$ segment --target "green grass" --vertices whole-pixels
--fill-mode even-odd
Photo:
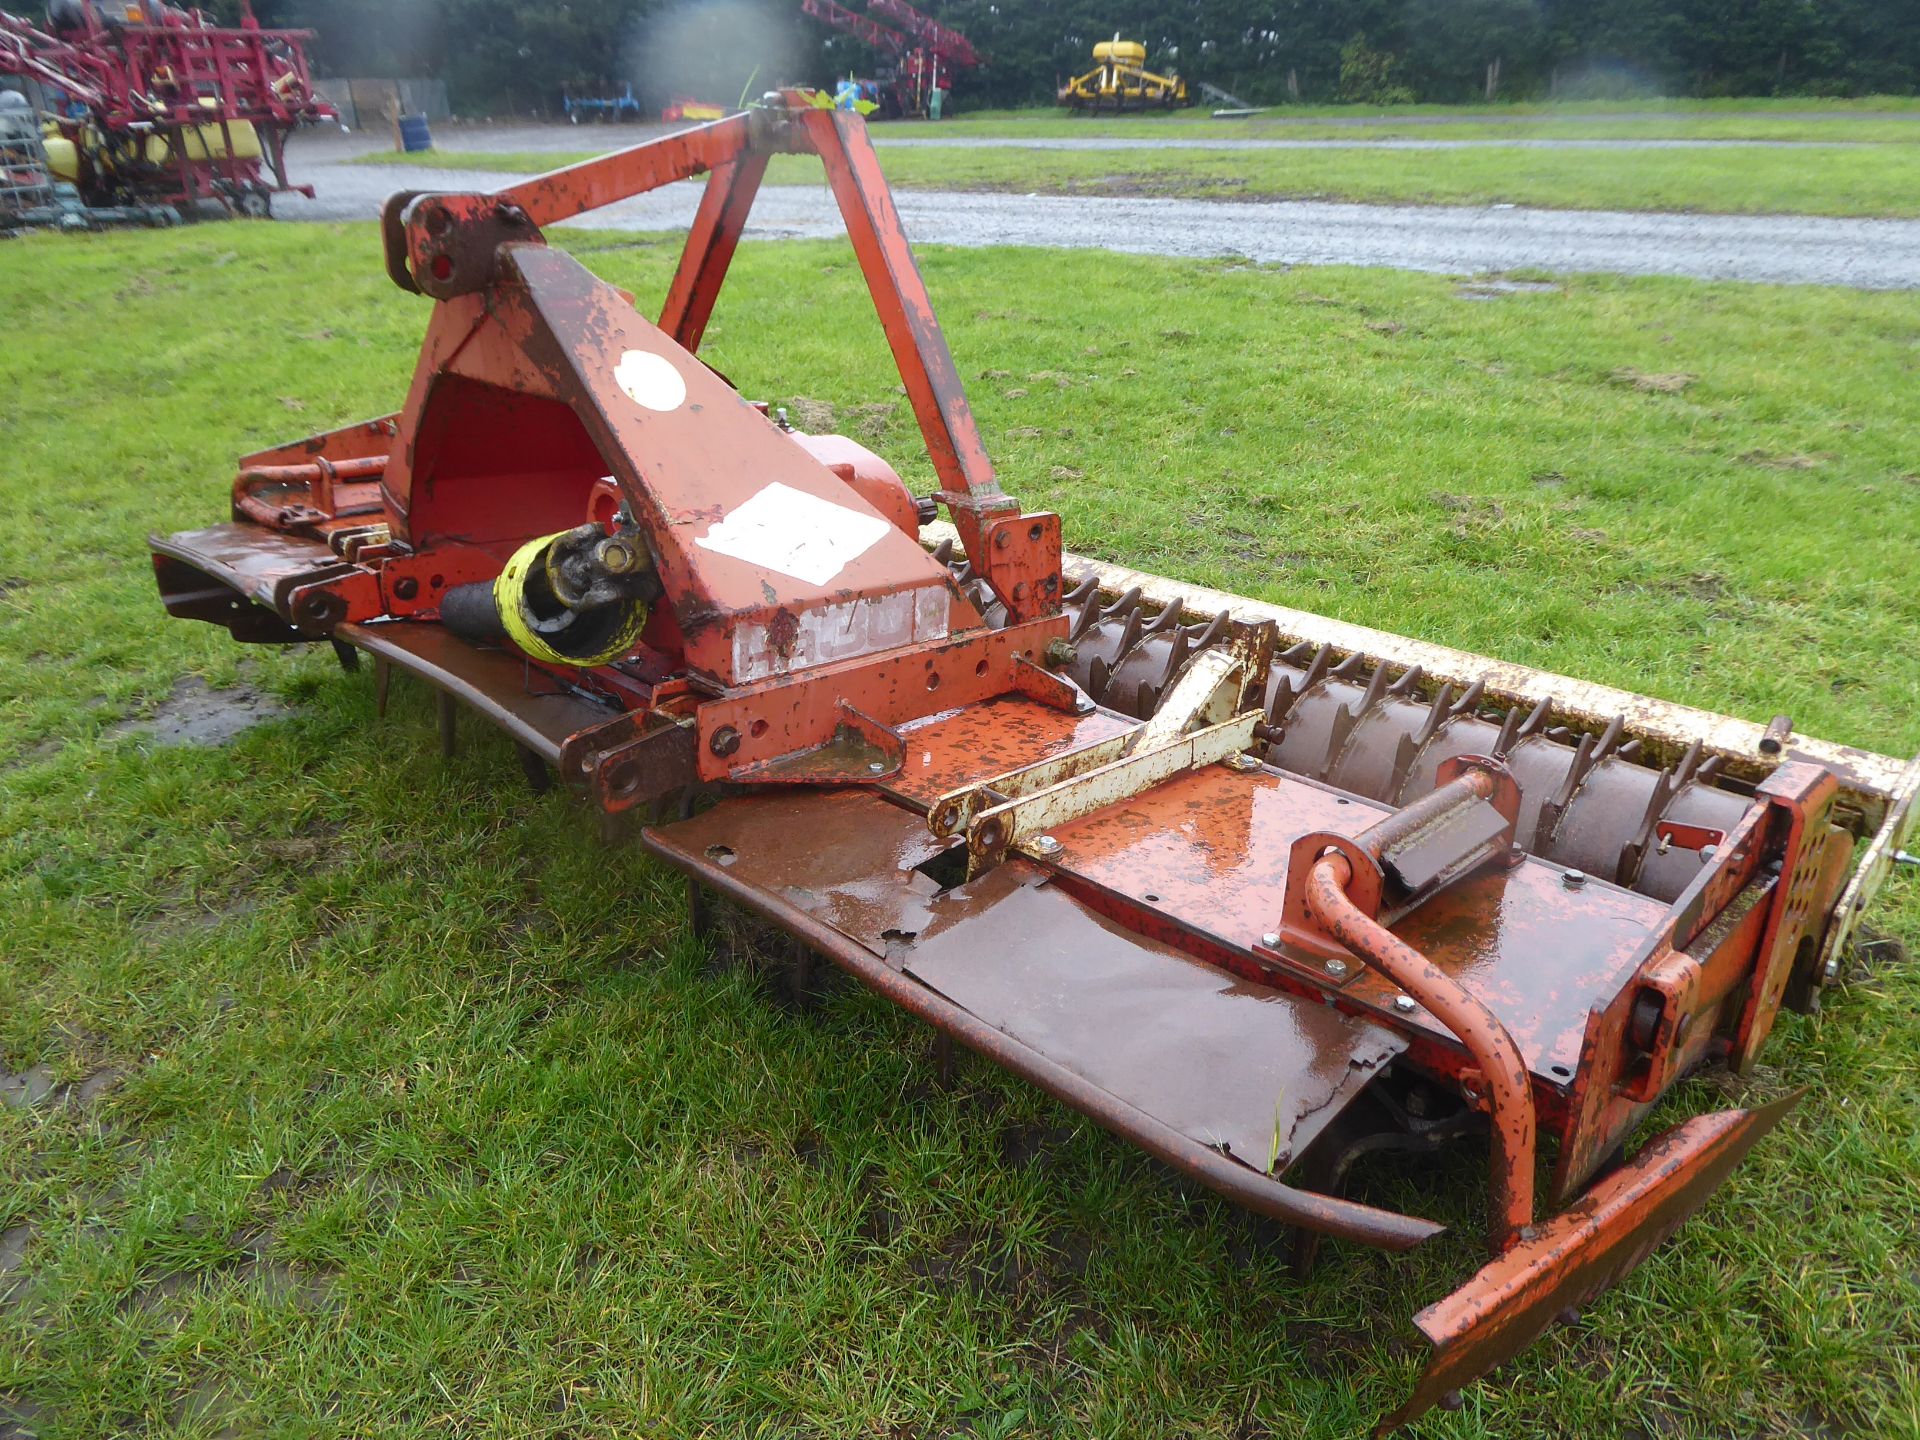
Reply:
[[[1055,108],[969,112],[942,123],[935,133],[1015,136],[1164,135],[1186,138],[1384,138],[1406,136],[1465,139],[1522,136],[1574,138],[1688,138],[1919,142],[1920,98],[1884,96],[1855,101],[1801,99],[1718,101],[1645,101],[1382,107],[1350,105],[1276,106],[1244,119],[1214,120],[1209,106],[1120,117],[1074,115]],[[879,133],[920,134],[927,126],[879,126]]]
[[[925,1031],[858,992],[793,1015],[737,974],[712,975],[681,927],[679,883],[631,849],[603,852],[574,802],[526,794],[507,743],[470,723],[461,755],[440,761],[427,697],[401,682],[388,718],[324,650],[242,651],[211,627],[165,620],[153,596],[142,534],[220,520],[235,454],[397,405],[427,309],[382,278],[372,227],[231,226],[11,243],[0,298],[0,537],[0,1069],[122,1074],[89,1101],[0,1111],[0,1232],[31,1237],[0,1301],[0,1405],[35,1405],[47,1440],[127,1434],[749,1436],[1353,1436],[1411,1377],[1406,1318],[1476,1264],[1477,1159],[1371,1192],[1461,1227],[1405,1260],[1336,1245],[1305,1283],[1255,1228],[1029,1090],[975,1064],[950,1091],[932,1082]],[[1913,552],[1920,533],[1919,296],[1604,279],[1476,304],[1441,277],[1334,269],[1285,271],[1078,253],[930,249],[922,261],[1008,488],[1064,512],[1070,545],[1183,577],[1495,654],[1899,752],[1920,744]],[[1684,1085],[1667,1118],[1806,1083],[1810,1096],[1693,1224],[1573,1329],[1559,1331],[1421,1436],[1914,1434],[1920,1427],[1919,982],[1909,967],[1863,965],[1816,1019],[1786,1018],[1753,1079]],[[833,406],[921,485],[929,479],[848,251],[817,243],[744,245],[710,335],[709,358],[753,395]],[[293,712],[220,749],[151,746],[114,728],[163,703],[181,676],[261,687]],[[601,273],[657,303],[675,254],[667,242],[597,234],[568,240]],[[1920,885],[1899,876],[1871,919],[1920,944]]]
[[[1384,203],[1513,204],[1559,208],[1876,216],[1920,216],[1920,144],[1884,144],[1775,150],[1563,151],[1499,148],[1447,151],[1292,150],[1274,151],[1151,150],[1097,151],[888,147],[882,135],[878,154],[890,182],[899,187],[1061,194],[1136,195],[1249,200],[1318,199]],[[366,164],[434,164],[469,170],[532,174],[592,157],[592,151],[567,154],[446,151],[409,155],[383,153],[363,157]],[[776,156],[767,173],[771,184],[820,183],[821,164],[812,156]]]

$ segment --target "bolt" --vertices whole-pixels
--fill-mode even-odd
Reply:
[[[1324,964],[1324,968],[1327,974],[1336,979],[1344,977],[1348,972],[1349,968],[1347,962],[1336,957],[1327,959]]]
[[[884,773],[887,768],[886,763],[881,761],[873,761],[868,764],[868,769],[870,773],[879,774]]]
[[[1261,944],[1269,949],[1278,947],[1281,942],[1281,936],[1276,932],[1268,931],[1261,936]]]
[[[397,598],[404,600],[411,600],[417,595],[419,587],[418,580],[411,576],[403,576],[396,580],[393,589]]]
[[[1074,646],[1064,638],[1056,637],[1048,642],[1044,654],[1044,662],[1048,668],[1058,669],[1070,665],[1078,657]]]
[[[1050,835],[1044,835],[1036,836],[1032,844],[1033,849],[1037,854],[1049,856],[1058,854],[1063,847],[1059,841]]]
[[[1896,865],[1913,867],[1920,866],[1920,856],[1902,849],[1896,851],[1893,858]]]
[[[1586,883],[1587,877],[1583,871],[1576,869],[1568,869],[1563,876],[1563,883],[1567,888],[1574,889],[1581,888]]]
[[[1411,1014],[1418,1008],[1416,1003],[1409,995],[1400,994],[1395,996],[1392,1003],[1394,1010],[1402,1014]]]
[[[1717,853],[1717,847],[1710,844],[1702,847],[1699,853],[1702,863],[1710,861]]]
[[[993,543],[996,549],[1006,550],[1011,542],[1010,532],[1003,528],[996,532]]]
[[[1823,983],[1831,984],[1838,978],[1840,971],[1838,956],[1827,959],[1823,968]]]
[[[1260,769],[1260,763],[1254,756],[1244,753],[1236,753],[1226,758],[1225,764],[1234,771],[1246,772]]]
[[[609,572],[616,575],[624,575],[639,567],[640,557],[637,548],[621,538],[607,538],[597,547],[597,554],[601,565]]]
[[[740,747],[741,737],[737,729],[729,725],[716,730],[710,738],[709,747],[713,754],[722,758],[733,755]]]

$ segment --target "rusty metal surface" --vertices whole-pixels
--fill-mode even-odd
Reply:
[[[1781,760],[1798,758],[1826,765],[1840,777],[1846,801],[1860,810],[1867,831],[1882,822],[1909,760],[1795,733],[1776,756],[1762,748],[1766,725],[1483,656],[1286,607],[1176,581],[1068,551],[1063,557],[1070,577],[1093,580],[1102,594],[1110,596],[1136,591],[1155,606],[1179,602],[1187,619],[1199,620],[1220,612],[1251,622],[1267,621],[1276,625],[1283,644],[1328,645],[1342,655],[1357,654],[1398,667],[1420,667],[1430,682],[1452,683],[1456,694],[1479,681],[1488,697],[1525,708],[1544,701],[1571,717],[1580,716],[1599,727],[1615,715],[1626,716],[1628,731],[1671,762],[1697,741],[1707,755],[1721,757],[1729,774],[1751,779],[1763,778]],[[951,527],[936,523],[923,528],[923,540],[932,545],[955,535]]]
[[[899,727],[908,749],[901,774],[887,782],[887,792],[918,808],[932,807],[944,794],[1026,765],[1086,749],[1135,730],[1139,722],[1098,709],[1078,715],[1020,695],[1004,695],[962,708],[945,710]]]
[[[979,810],[969,823],[967,838],[971,864],[975,871],[996,864],[1012,850],[1031,847],[1055,827],[1136,797],[1173,777],[1242,753],[1250,744],[1257,711],[1150,744],[1140,744],[1119,757]],[[1138,733],[1143,743],[1153,737],[1149,728]]]
[[[882,725],[897,727],[956,706],[978,703],[1020,688],[1021,659],[1065,626],[1059,617],[1001,630],[975,630],[954,639],[902,645],[870,657],[819,667],[737,688],[700,706],[699,721],[704,738],[701,757],[704,777],[717,780],[759,762],[789,755],[827,740],[843,721],[843,706],[852,705]],[[733,731],[734,740],[717,744],[726,730]]]
[[[1287,1186],[1141,1111],[897,969],[835,927],[797,902],[819,893],[819,884],[792,883],[778,889],[761,885],[742,866],[750,852],[747,832],[728,828],[760,804],[760,797],[741,797],[683,823],[642,832],[648,849],[723,895],[754,909],[888,998],[1165,1163],[1249,1209],[1293,1225],[1395,1251],[1410,1249],[1444,1230],[1433,1222]],[[951,897],[957,906],[988,907],[999,897],[1043,881],[1044,873],[1022,861],[1011,861]],[[776,808],[834,799],[843,808],[864,801],[867,813],[844,808],[833,817],[857,829],[893,806],[868,794],[774,796]],[[796,819],[813,833],[829,824],[825,811],[810,820],[788,808],[784,820],[752,823],[775,846],[787,849]]]
[[[377,625],[341,624],[334,636],[455,696],[551,764],[558,764],[562,745],[572,735],[607,721],[611,709],[561,688],[550,676],[505,651],[480,649],[436,624],[395,620]]]
[[[574,407],[649,540],[691,666],[730,686],[948,635],[952,586],[947,571],[818,461],[794,444],[742,397],[571,257],[541,245],[509,245],[502,250],[507,296],[525,352]]]
[[[1818,974],[1823,984],[1839,973],[1842,957],[1862,913],[1881,887],[1920,817],[1920,807],[1916,807],[1916,794],[1920,794],[1920,757],[1916,757],[1900,774],[1892,788],[1887,811],[1834,909],[1835,922],[1829,926],[1818,956]]]
[[[1650,1142],[1633,1161],[1601,1182],[1570,1209],[1539,1226],[1536,1235],[1484,1267],[1468,1283],[1416,1316],[1416,1324],[1434,1351],[1412,1397],[1378,1427],[1381,1434],[1407,1423],[1453,1392],[1523,1350],[1563,1314],[1577,1310],[1640,1263],[1710,1197],[1737,1163],[1800,1099],[1797,1092],[1756,1110],[1722,1112],[1690,1120]]]
[[[1478,1073],[1461,1087],[1469,1100],[1485,1104],[1491,1123],[1489,1242],[1497,1253],[1513,1247],[1533,1221],[1534,1173],[1538,1124],[1527,1065],[1507,1028],[1487,1005],[1424,955],[1398,938],[1350,899],[1347,892],[1354,873],[1346,856],[1335,854],[1314,861],[1305,893],[1310,916],[1376,973],[1440,1021],[1468,1049]]]
[[[325,542],[282,534],[242,522],[229,522],[149,540],[151,549],[211,576],[246,598],[279,611],[291,586],[345,567]]]
[[[859,790],[806,791],[796,790],[735,797],[660,832],[680,852],[696,854],[728,872],[738,883],[775,895],[864,948],[885,955],[894,944],[925,929],[932,920],[931,902],[939,892],[939,883],[915,869],[942,852],[951,843],[933,838],[920,815]]]
[[[1290,846],[1297,837],[1319,830],[1354,836],[1389,812],[1381,807],[1269,769],[1245,772],[1214,766],[1184,775],[1123,805],[1050,831],[1063,849],[1048,861],[1069,876],[1129,900],[1184,931],[1252,955],[1280,922]],[[1481,872],[1445,890],[1393,925],[1393,932],[1494,1009],[1510,1027],[1536,1077],[1558,1087],[1566,1084],[1578,1055],[1589,1009],[1610,1000],[1636,967],[1639,949],[1664,923],[1667,907],[1596,880],[1570,890],[1559,867],[1529,859],[1514,869]],[[1451,1034],[1422,1009],[1407,1015],[1394,1012],[1395,987],[1355,967],[1345,978],[1344,996],[1451,1045]]]
[[[1254,1170],[1279,1174],[1406,1044],[1389,1031],[1319,1004],[1248,982],[1141,937],[1095,914],[1050,884],[1005,886],[989,905],[956,893],[934,903],[931,923],[907,950],[906,971],[981,1019],[1118,1098],[1208,1147],[1221,1148]]]

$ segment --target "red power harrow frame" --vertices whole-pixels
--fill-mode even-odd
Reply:
[[[165,606],[260,643],[331,637],[344,659],[372,653],[382,694],[395,666],[439,688],[444,742],[463,701],[513,736],[536,783],[556,772],[609,818],[644,804],[682,817],[643,831],[648,848],[692,877],[699,924],[716,894],[751,910],[929,1023],[1235,1202],[1295,1226],[1302,1265],[1322,1234],[1405,1251],[1442,1227],[1346,1197],[1345,1176],[1360,1156],[1478,1143],[1489,1153],[1487,1266],[1415,1319],[1434,1351],[1401,1423],[1512,1355],[1635,1265],[1704,1201],[1794,1101],[1689,1120],[1622,1158],[1634,1128],[1679,1079],[1705,1064],[1750,1065],[1783,1003],[1814,1004],[1838,944],[1904,836],[1920,769],[1631,696],[1631,714],[1600,718],[1596,688],[1428,648],[1229,598],[1207,619],[1148,577],[1107,576],[1062,554],[1058,516],[1024,511],[1000,489],[861,121],[792,94],[723,121],[487,194],[397,194],[382,221],[391,278],[435,301],[406,405],[395,414],[244,458],[229,523],[152,541]],[[942,488],[917,502],[880,457],[844,438],[792,432],[695,357],[770,154],[820,155]],[[541,237],[542,226],[702,172],[707,186],[658,324]],[[929,552],[936,508],[952,525]],[[1849,881],[1855,837],[1873,838]]]

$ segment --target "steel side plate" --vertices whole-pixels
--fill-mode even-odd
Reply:
[[[1481,1269],[1468,1283],[1415,1316],[1415,1324],[1432,1345],[1432,1355],[1412,1396],[1376,1430],[1382,1435],[1416,1418],[1440,1400],[1527,1348],[1558,1318],[1580,1308],[1642,1262],[1713,1194],[1743,1157],[1801,1099],[1798,1091],[1756,1109],[1720,1112],[1686,1121],[1647,1144],[1633,1162],[1604,1179],[1568,1210],[1537,1227],[1534,1236]]]

